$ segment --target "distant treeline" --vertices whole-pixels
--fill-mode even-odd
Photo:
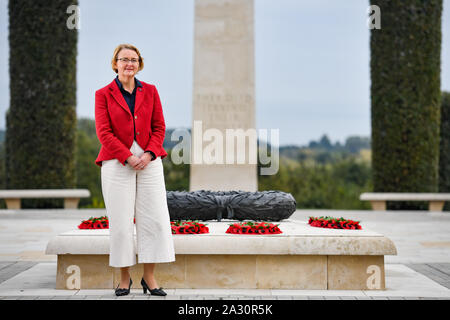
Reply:
[[[357,155],[363,150],[367,150],[371,149],[370,138],[368,137],[352,136],[348,137],[343,145],[339,141],[334,144],[333,145],[327,135],[323,135],[318,141],[310,141],[307,146],[296,146],[294,145],[280,146],[280,155],[291,159],[301,161],[305,160],[309,157],[313,156],[316,162],[323,164],[329,162],[332,158],[332,154],[351,155],[349,154]]]
[[[357,153],[362,149],[370,149],[370,138],[368,137],[352,136],[346,139],[345,143],[342,146],[338,140],[335,144],[332,144],[327,135],[323,135],[318,141],[310,141],[307,146],[302,146],[288,145],[280,146],[280,153],[285,156],[292,157],[292,154],[299,150],[312,149],[319,150],[336,151],[353,153]],[[95,124],[93,120],[83,118],[78,120],[78,129],[84,132],[90,136],[95,136]],[[180,141],[171,141],[171,135],[176,129],[167,128],[164,143],[164,149],[171,149]],[[0,144],[4,144],[5,134],[5,130],[0,130]],[[190,133],[191,133],[191,129],[187,128],[185,129]],[[270,150],[270,143],[266,145]]]
[[[346,139],[344,145],[337,142],[333,144],[325,134],[317,141],[311,141],[307,146],[280,146],[279,171],[274,175],[258,176],[258,190],[279,190],[291,193],[297,201],[298,208],[361,209],[369,209],[368,203],[359,202],[359,193],[371,190],[370,139],[366,137],[353,136]],[[100,147],[96,134],[94,120],[81,118],[77,121],[76,166],[77,188],[88,188],[92,194],[90,198],[80,200],[80,207],[93,207],[100,208],[104,207],[101,186],[100,167],[96,166],[94,162]],[[171,136],[174,129],[166,129],[164,147],[169,155],[163,162],[167,190],[189,190],[189,164],[174,165],[170,160],[172,148],[180,141],[172,141]],[[4,180],[4,131],[0,131],[0,188],[5,189]],[[0,201],[0,207],[4,207],[4,203]],[[190,129],[186,129],[190,134]]]

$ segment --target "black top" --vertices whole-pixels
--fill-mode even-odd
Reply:
[[[134,121],[134,113],[136,94],[136,88],[138,87],[142,87],[142,86],[141,82],[137,79],[135,77],[135,87],[132,93],[131,94],[126,90],[123,87],[122,83],[119,80],[117,75],[115,79],[115,80],[125,100],[126,101],[131,113],[133,116],[133,123]],[[153,152],[149,151],[145,151],[151,153],[152,159],[153,161],[156,157],[156,156]],[[136,140],[136,136],[135,125],[134,128],[134,140]]]

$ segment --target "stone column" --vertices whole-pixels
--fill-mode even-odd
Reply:
[[[195,0],[194,60],[194,74],[191,163],[190,168],[190,191],[203,189],[217,191],[241,190],[248,191],[257,191],[257,183],[256,144],[254,76],[254,17],[253,0]],[[227,138],[227,129],[242,129],[234,132]],[[238,147],[239,139],[245,139],[245,146]],[[230,140],[234,140],[234,152],[225,146],[230,147]],[[244,161],[238,161],[237,154],[245,156]],[[212,155],[208,158],[203,157],[204,153]]]

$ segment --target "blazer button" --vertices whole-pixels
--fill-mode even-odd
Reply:
[[[137,119],[137,116],[135,116],[135,119]]]
[[[137,132],[137,136],[138,135],[141,133]]]

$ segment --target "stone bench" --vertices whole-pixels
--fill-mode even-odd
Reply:
[[[425,201],[429,202],[429,211],[442,211],[445,201],[450,201],[450,193],[364,193],[360,195],[360,200],[365,201],[370,201],[373,210],[384,211],[386,210],[386,201]]]
[[[0,199],[3,198],[6,202],[7,209],[15,209],[17,210],[21,208],[21,198],[64,198],[64,209],[77,209],[80,198],[90,197],[90,191],[86,189],[25,189],[23,190],[0,190]]]
[[[224,233],[232,221],[208,222],[210,234],[186,235],[173,235],[176,257],[176,262],[156,264],[155,271],[159,284],[165,288],[227,288],[284,289],[357,290],[385,289],[384,255],[397,255],[396,248],[391,240],[380,234],[367,230],[347,230],[316,228],[299,221],[287,220],[279,223],[283,233],[275,235],[237,235]],[[77,289],[114,288],[120,280],[120,268],[109,267],[109,230],[80,230],[76,229],[59,235],[50,240],[46,249],[46,254],[57,255],[56,289]],[[143,264],[136,264],[130,268],[134,288],[140,288],[140,279],[143,273]]]

